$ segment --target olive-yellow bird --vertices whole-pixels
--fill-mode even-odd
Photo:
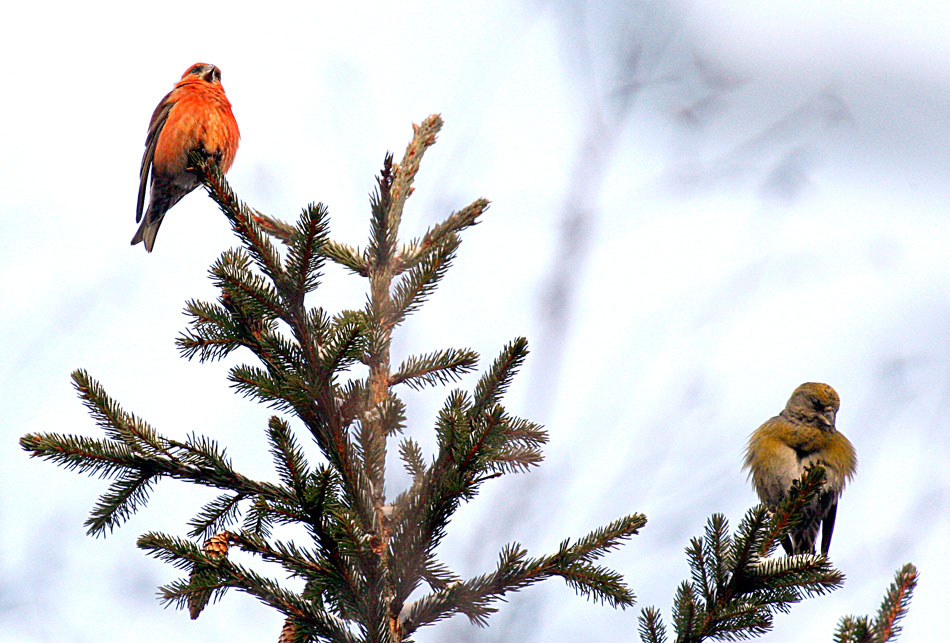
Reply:
[[[220,81],[221,71],[213,64],[197,63],[187,69],[181,79],[161,101],[153,112],[148,131],[140,172],[140,181],[136,214],[136,221],[141,223],[131,242],[132,246],[143,241],[147,251],[152,252],[158,230],[167,211],[199,185],[198,177],[187,169],[189,164],[188,155],[192,150],[199,150],[216,160],[221,171],[226,173],[234,161],[240,136],[239,129]],[[149,174],[151,178],[150,202],[143,218],[146,188],[149,183]]]
[[[810,382],[801,385],[795,390],[781,413],[767,421],[751,434],[746,451],[744,464],[761,501],[774,509],[786,495],[793,481],[801,477],[807,465],[820,464],[825,468],[826,481],[816,498],[806,512],[806,519],[781,542],[787,554],[814,554],[819,527],[822,533],[821,553],[827,556],[835,523],[838,500],[846,484],[854,475],[857,464],[855,449],[849,440],[836,429],[835,421],[840,401],[834,389],[827,384]]]

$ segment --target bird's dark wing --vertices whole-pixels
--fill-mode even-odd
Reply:
[[[136,223],[141,220],[144,208],[145,195],[148,183],[148,179],[159,137],[170,112],[175,103],[170,99],[172,91],[168,93],[158,105],[152,115],[145,144],[146,148],[143,157],[140,172],[140,183],[138,195],[136,214]]]
[[[836,517],[837,505],[837,500],[833,500],[829,506],[822,522],[822,534],[821,551],[823,555],[827,556],[830,545]]]
[[[793,546],[792,541],[787,533],[780,541],[781,544],[788,557],[796,553]]]

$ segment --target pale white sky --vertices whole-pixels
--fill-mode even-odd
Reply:
[[[943,3],[819,2],[738,3],[713,1],[688,3],[446,2],[370,3],[161,3],[19,3],[0,24],[5,93],[0,106],[0,325],[5,444],[0,450],[0,642],[277,640],[282,618],[247,596],[231,593],[194,622],[155,601],[155,588],[179,576],[135,547],[137,535],[154,529],[183,536],[186,522],[210,495],[176,483],[159,484],[148,507],[107,539],[86,538],[82,523],[106,484],[26,457],[15,441],[28,431],[98,434],[68,383],[70,370],[85,367],[120,403],[171,436],[202,432],[226,444],[238,469],[261,478],[274,476],[262,432],[269,413],[228,390],[225,364],[185,363],[174,348],[186,298],[213,298],[206,268],[233,240],[214,204],[198,191],[170,211],[152,255],[131,245],[138,171],[150,111],[192,62],[218,64],[243,135],[229,181],[253,206],[289,220],[312,200],[329,205],[333,238],[362,245],[368,230],[367,196],[386,149],[402,155],[414,122],[440,111],[447,125],[425,160],[403,223],[407,238],[482,195],[494,203],[481,224],[467,233],[452,272],[396,339],[398,356],[449,346],[472,346],[487,365],[508,339],[527,335],[533,354],[506,399],[511,411],[544,423],[552,435],[545,464],[531,475],[495,481],[452,522],[442,555],[465,577],[493,569],[498,550],[515,539],[537,555],[628,512],[641,511],[651,520],[643,533],[603,562],[623,572],[640,601],[626,613],[589,603],[556,579],[512,595],[483,631],[459,617],[418,632],[417,641],[635,641],[638,608],[657,604],[668,622],[675,585],[689,576],[683,549],[713,511],[726,514],[734,527],[755,498],[738,467],[747,434],[782,407],[793,387],[806,380],[827,381],[842,395],[839,427],[857,446],[860,468],[840,507],[832,557],[849,578],[842,590],[794,608],[763,641],[829,641],[841,615],[874,613],[896,569],[912,560],[923,574],[901,640],[932,640],[950,588],[946,546],[950,539],[950,446],[942,419],[950,407],[950,182],[949,17]],[[330,310],[362,305],[365,284],[333,268],[313,301]],[[431,419],[445,392],[407,393],[411,436],[432,449]],[[584,207],[578,228],[565,231],[571,204]],[[551,291],[567,297],[562,314],[550,315]],[[393,459],[391,494],[406,481]]]

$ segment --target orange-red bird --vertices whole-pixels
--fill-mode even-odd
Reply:
[[[216,159],[221,172],[227,172],[233,163],[241,134],[220,81],[221,71],[213,64],[197,63],[189,67],[172,90],[163,98],[154,111],[150,123],[141,166],[136,221],[141,223],[131,242],[133,246],[143,240],[147,251],[152,252],[158,230],[167,211],[199,185],[198,177],[186,169],[189,164],[188,154],[194,150],[199,150]],[[150,169],[151,173],[150,201],[143,220],[143,208]]]

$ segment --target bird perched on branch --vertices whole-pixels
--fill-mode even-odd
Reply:
[[[806,513],[806,519],[791,532],[782,544],[787,554],[814,554],[819,527],[822,531],[821,554],[827,555],[834,527],[838,500],[846,484],[854,475],[857,463],[854,447],[846,437],[836,430],[835,417],[839,407],[839,398],[833,387],[820,383],[804,383],[795,390],[781,413],[767,421],[752,433],[746,450],[744,466],[748,470],[760,500],[774,510],[785,496],[794,480],[800,478],[806,467],[813,464],[821,464],[825,470],[826,481]]]
[[[136,221],[141,223],[131,243],[144,242],[147,251],[152,251],[157,233],[166,212],[200,184],[197,176],[188,170],[190,151],[197,150],[215,159],[222,173],[226,173],[233,163],[237,151],[240,134],[228,100],[222,87],[220,70],[212,64],[196,63],[189,68],[172,90],[163,98],[154,111],[149,127],[141,166]],[[151,172],[150,202],[143,216],[146,189]]]

